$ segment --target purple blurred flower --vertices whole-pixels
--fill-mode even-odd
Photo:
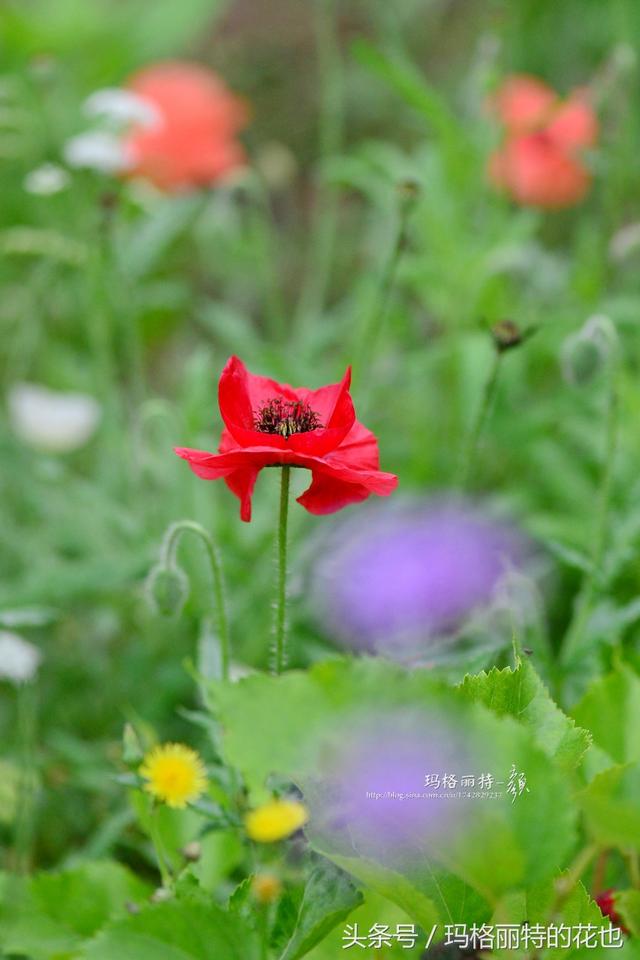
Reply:
[[[512,526],[489,515],[476,506],[462,500],[442,499],[423,504],[406,504],[397,508],[362,511],[357,519],[340,525],[324,546],[314,567],[312,592],[325,624],[337,639],[354,648],[404,659],[432,655],[439,638],[451,637],[475,615],[491,606],[506,573],[522,570],[530,554],[526,541]]]
[[[434,713],[392,710],[372,718],[362,716],[349,725],[348,739],[338,733],[322,745],[315,782],[305,789],[305,799],[310,803],[313,821],[332,846],[346,843],[364,856],[382,857],[387,860],[405,859],[441,843],[465,818],[468,801],[447,796],[447,790],[433,791],[425,787],[425,778],[428,774],[450,772],[460,779],[474,763],[462,732],[455,729],[452,722]]]

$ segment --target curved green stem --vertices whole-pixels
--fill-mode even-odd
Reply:
[[[175,563],[175,557],[179,542],[183,534],[190,532],[199,537],[205,546],[211,569],[213,582],[217,625],[220,642],[222,679],[228,679],[230,660],[230,642],[228,618],[226,607],[222,566],[213,540],[206,530],[199,524],[193,521],[183,520],[174,523],[169,527],[164,537],[161,549],[161,565],[171,568]]]
[[[290,466],[286,465],[281,468],[280,510],[279,514],[278,537],[278,569],[277,590],[275,607],[274,652],[273,670],[276,675],[281,674],[286,664],[286,613],[287,591],[287,552],[288,517],[290,476]]]

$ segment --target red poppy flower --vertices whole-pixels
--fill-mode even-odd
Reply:
[[[129,89],[151,105],[158,114],[158,122],[134,127],[126,139],[125,148],[131,161],[131,174],[145,177],[161,189],[175,191],[212,184],[245,163],[245,153],[236,136],[247,121],[248,111],[244,102],[229,92],[223,83],[213,72],[202,66],[178,62],[169,62],[154,65],[134,75],[128,83]]]
[[[371,494],[387,496],[396,488],[397,476],[379,471],[379,454],[376,437],[357,420],[349,391],[351,371],[347,370],[341,382],[312,390],[292,387],[264,377],[252,375],[237,357],[230,357],[221,375],[218,394],[220,411],[225,425],[217,454],[186,448],[176,448],[175,453],[187,460],[195,475],[208,480],[223,478],[228,487],[241,501],[241,520],[251,520],[251,500],[258,473],[265,467],[290,465],[311,470],[312,484],[297,500],[312,514],[327,514],[364,500]]]
[[[582,200],[588,191],[591,181],[589,173],[581,163],[560,147],[545,133],[536,133],[509,139],[489,160],[489,175],[495,185],[505,190],[517,203],[549,209],[560,209],[574,205]]]
[[[595,898],[598,905],[603,915],[609,918],[612,923],[620,928],[625,934],[629,934],[629,930],[625,927],[621,917],[618,913],[615,907],[615,895],[617,891],[611,887],[603,892]]]
[[[505,142],[490,156],[488,170],[491,181],[520,204],[552,209],[558,209],[574,205],[583,199],[589,188],[592,179],[582,161],[581,150],[595,144],[598,136],[597,118],[585,90],[576,90],[564,101],[549,87],[537,78],[524,75],[515,75],[507,79],[490,101],[491,108],[503,124],[505,131]]]
[[[516,74],[506,78],[495,94],[489,99],[489,106],[509,133],[516,134],[529,132],[544,123],[557,103],[557,95],[549,86],[539,79],[532,76]]]

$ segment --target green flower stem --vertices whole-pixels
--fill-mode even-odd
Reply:
[[[221,660],[221,673],[223,681],[229,678],[230,654],[230,636],[225,597],[224,580],[222,566],[214,541],[206,530],[199,524],[193,521],[184,520],[176,522],[170,526],[165,535],[161,549],[161,565],[171,569],[175,564],[175,557],[182,534],[190,532],[198,536],[205,546],[211,569],[214,592],[214,600],[216,619],[220,644]]]
[[[281,484],[277,550],[278,554],[278,569],[277,590],[275,607],[274,652],[273,672],[277,675],[281,674],[286,664],[286,613],[287,591],[287,543],[290,476],[290,466],[286,465],[281,468]]]
[[[268,905],[264,904],[259,907],[260,952],[260,960],[268,960],[269,954],[269,912]]]
[[[579,648],[592,610],[597,589],[606,545],[609,519],[612,483],[618,443],[618,404],[615,371],[611,372],[605,421],[605,444],[604,461],[595,509],[595,520],[589,570],[586,574],[576,603],[575,614],[565,638],[561,659],[566,668]]]
[[[303,342],[312,321],[322,311],[330,275],[338,213],[338,197],[336,187],[323,181],[324,165],[341,152],[343,135],[343,75],[342,56],[336,31],[337,0],[315,0],[316,16],[315,21],[318,68],[318,84],[320,92],[319,147],[321,170],[319,187],[310,232],[311,237],[305,283],[302,290],[295,320],[295,327]]]
[[[150,836],[155,852],[162,883],[162,887],[167,890],[173,890],[173,876],[165,853],[163,844],[160,833],[160,826],[158,818],[159,807],[154,803],[151,812],[149,824],[150,832]]]
[[[384,326],[395,285],[398,267],[401,260],[405,244],[407,222],[413,204],[406,198],[401,202],[396,231],[391,249],[381,274],[378,289],[376,295],[376,305],[363,329],[358,351],[356,355],[355,367],[359,370],[368,370]]]
[[[501,351],[495,351],[490,369],[484,387],[480,404],[475,414],[461,458],[459,473],[459,485],[464,491],[467,487],[475,464],[478,447],[495,399],[499,377],[502,355]]]

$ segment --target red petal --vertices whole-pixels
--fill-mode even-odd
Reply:
[[[355,419],[355,413],[349,391],[351,372],[349,367],[341,382],[323,387],[314,391],[304,388],[296,389],[268,378],[252,375],[240,359],[234,356],[226,364],[219,382],[219,404],[222,417],[228,430],[242,447],[269,447],[275,450],[300,452],[314,456],[323,456],[338,446],[350,431]],[[265,434],[254,429],[255,414],[268,402],[279,397],[292,401],[300,400],[308,404],[319,416],[324,427],[315,430],[285,438],[279,435]]]
[[[553,90],[537,77],[522,74],[508,76],[490,101],[490,106],[511,134],[524,133],[540,127],[548,117],[557,101],[557,97]]]
[[[243,469],[237,470],[224,478],[227,486],[241,501],[240,517],[242,521],[249,522],[251,519],[251,500],[260,467],[250,466]]]
[[[296,500],[312,514],[321,515],[333,513],[347,506],[367,499],[371,492],[367,487],[359,484],[347,483],[332,476],[314,472],[311,486]]]
[[[543,134],[533,134],[508,140],[490,159],[489,174],[495,184],[506,190],[513,199],[520,204],[552,209],[559,209],[573,205],[583,199],[590,185],[590,174],[576,159]]]
[[[547,134],[561,147],[569,150],[594,146],[598,136],[598,121],[595,113],[584,92],[578,90],[564,103],[558,109],[546,129]]]

